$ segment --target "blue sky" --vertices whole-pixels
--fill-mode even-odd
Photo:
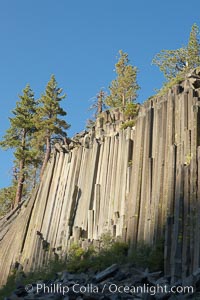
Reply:
[[[56,1],[50,0],[2,0],[0,4],[0,101],[1,105],[0,114],[0,137],[2,137],[9,126],[9,118],[19,95],[26,84],[30,84],[35,93],[35,97],[39,98],[52,74],[55,74],[58,84],[67,94],[67,99],[63,101],[63,108],[68,112],[67,120],[71,125],[69,136],[84,129],[86,121],[92,113],[87,111],[92,99],[102,87],[106,88],[115,77],[114,68],[117,53],[121,49],[128,53],[131,63],[139,68],[138,82],[141,87],[138,100],[142,102],[154,93],[154,89],[160,87],[163,81],[163,77],[156,66],[151,66],[153,56],[162,49],[175,49],[187,43],[188,37],[192,24],[196,22],[200,27],[200,0],[194,0],[189,4],[183,1],[177,0],[160,1],[156,0],[149,1],[117,0],[60,0]],[[0,151],[0,187],[8,186],[11,180],[12,166],[13,157],[10,151]]]

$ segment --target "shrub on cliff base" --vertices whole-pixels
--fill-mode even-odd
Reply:
[[[77,244],[72,245],[66,260],[55,260],[51,261],[44,267],[36,271],[28,273],[25,277],[23,272],[13,273],[8,279],[7,283],[0,291],[0,299],[3,299],[10,294],[16,289],[16,285],[23,285],[35,283],[39,280],[53,280],[57,278],[59,272],[67,271],[73,273],[86,272],[89,270],[96,272],[100,271],[115,263],[120,264],[128,263],[135,266],[137,268],[142,268],[144,269],[149,268],[150,271],[163,270],[164,254],[163,245],[163,241],[160,241],[153,247],[144,244],[140,244],[128,254],[129,245],[126,243],[119,241],[111,243],[112,239],[110,235],[107,233],[102,236],[101,240],[103,241],[102,245],[97,252],[92,245],[85,250]]]
[[[92,258],[95,252],[93,246],[87,247],[89,248],[85,250],[77,244],[73,244],[70,249],[67,258],[67,270],[70,272],[74,273],[78,272],[82,272],[86,271],[92,267]]]
[[[100,247],[97,251],[93,246],[88,247],[88,249],[84,250],[77,244],[73,244],[70,249],[67,259],[67,270],[70,272],[85,272],[90,269],[96,272],[108,267],[114,263],[122,263],[126,262],[128,251],[128,244],[121,242],[113,242],[113,239],[109,233],[106,233],[101,236],[100,243]]]
[[[134,264],[137,267],[142,268],[147,268],[151,271],[162,271],[164,268],[164,244],[162,240],[161,240],[157,242],[155,246],[150,246],[143,243],[141,243],[134,249],[130,252],[129,258],[129,262]]]
[[[37,270],[30,272],[25,275],[23,271],[17,271],[17,273],[15,269],[12,273],[8,278],[6,285],[1,288],[0,291],[0,299],[3,299],[9,295],[15,290],[16,290],[16,287],[22,285],[33,284],[40,280],[52,280],[56,279],[57,275],[57,272],[60,272],[66,270],[66,265],[65,261],[59,260],[55,259],[57,260],[53,260],[49,261],[47,265]]]

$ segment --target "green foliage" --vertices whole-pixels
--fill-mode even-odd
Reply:
[[[162,240],[158,242],[157,242],[155,246],[150,246],[143,243],[138,244],[137,248],[133,249],[130,254],[129,257],[129,262],[134,264],[137,267],[148,268],[152,271],[164,270],[164,244]]]
[[[69,126],[66,121],[60,118],[60,116],[65,116],[68,114],[61,108],[60,103],[67,95],[62,95],[62,88],[59,88],[54,75],[52,75],[46,87],[45,93],[41,97],[39,100],[39,105],[37,109],[37,113],[36,118],[37,133],[36,137],[40,143],[46,139],[46,138],[50,138],[52,140],[61,139],[66,136],[66,130]]]
[[[184,79],[184,75],[181,73],[180,73],[174,78],[173,78],[169,81],[164,83],[162,88],[161,89],[157,91],[157,96],[162,96],[166,94],[169,90],[177,84],[180,84]]]
[[[128,263],[139,268],[147,268],[151,271],[163,270],[164,257],[163,240],[159,241],[153,248],[142,243],[140,243],[135,250],[134,248],[128,256],[129,245],[121,241],[114,242],[109,232],[102,235],[100,249],[95,250],[93,246],[90,246],[85,250],[77,244],[73,244],[70,249],[66,260],[58,260],[58,259],[50,261],[45,267],[25,275],[23,272],[15,272],[9,277],[6,285],[0,291],[0,300],[9,295],[16,287],[16,283],[23,285],[36,283],[39,280],[54,280],[58,272],[62,272],[66,270],[73,273],[86,272],[90,270],[94,272],[100,271],[108,267],[114,263],[121,264]]]
[[[198,24],[193,24],[193,25],[191,29],[189,40],[187,48],[188,56],[187,60],[188,62],[188,66],[191,70],[191,68],[195,68],[199,66],[200,66],[200,51],[199,34],[199,29],[197,25]]]
[[[136,117],[138,114],[139,109],[139,105],[132,102],[130,103],[126,103],[126,105],[124,111],[125,116],[131,119]]]
[[[56,273],[59,272],[65,271],[67,267],[66,261],[56,259],[54,260],[49,261],[47,265],[33,272],[29,272],[23,279],[22,275],[21,283],[27,285],[25,284],[30,284],[34,283],[39,280],[51,280],[55,278],[56,277]],[[16,275],[16,279],[17,281],[17,277]]]
[[[20,100],[16,104],[16,108],[12,112],[14,117],[10,118],[10,128],[7,130],[5,135],[0,143],[0,145],[3,149],[7,149],[11,148],[15,149],[14,154],[17,161],[23,159],[27,164],[31,163],[34,158],[34,154],[30,146],[31,140],[33,136],[34,131],[36,130],[34,122],[34,118],[36,111],[37,102],[34,99],[34,94],[29,85],[27,85],[23,91],[23,95],[19,96]]]
[[[156,55],[152,62],[154,64],[158,66],[160,70],[164,75],[167,80],[170,80],[175,77],[186,68],[187,51],[186,47],[175,50],[161,50],[161,52]]]
[[[59,88],[54,75],[52,75],[46,87],[45,93],[42,96],[39,101],[39,105],[37,109],[36,120],[35,118],[37,129],[37,133],[35,137],[37,142],[38,148],[43,150],[45,154],[43,160],[40,176],[42,176],[47,164],[50,157],[52,145],[61,140],[67,136],[66,131],[70,126],[65,120],[60,117],[66,116],[67,113],[61,108],[60,103],[67,95],[62,95],[62,88]]]
[[[126,105],[124,109],[124,114],[128,119],[128,120],[124,122],[121,126],[121,128],[122,130],[128,128],[128,127],[132,127],[135,126],[136,120],[137,114],[138,116],[139,108],[139,104],[137,104],[132,102],[130,103],[126,103]]]
[[[113,107],[118,107],[125,106],[125,104],[129,102],[133,102],[136,98],[137,96],[137,92],[140,88],[138,84],[137,83],[137,77],[138,69],[129,64],[129,61],[128,54],[123,52],[121,49],[119,52],[119,59],[115,66],[115,68],[117,75],[117,79],[113,80],[109,88],[111,94],[107,96],[105,100],[105,103],[112,108]]]
[[[152,62],[153,64],[157,65],[167,80],[170,80],[174,78],[178,75],[183,75],[187,73],[190,69],[200,66],[200,53],[199,34],[199,30],[198,25],[194,24],[191,29],[189,40],[187,46],[185,46],[176,50],[163,50],[155,56]]]
[[[186,166],[190,165],[193,155],[192,153],[188,153],[185,158],[185,164]]]
[[[129,160],[128,163],[128,167],[132,167],[133,165],[133,160]]]
[[[99,271],[104,269],[115,263],[121,264],[126,262],[127,260],[128,250],[128,246],[126,243],[120,242],[114,242],[110,247],[106,249],[102,248],[99,252],[94,258],[93,260],[92,267],[95,271]]]
[[[3,138],[0,142],[0,147],[6,149],[13,148],[15,158],[14,165],[15,173],[13,183],[14,181],[13,187],[16,186],[16,196],[14,202],[14,207],[18,204],[24,196],[27,197],[39,178],[39,170],[42,165],[45,167],[50,156],[51,150],[51,144],[53,144],[59,139],[66,137],[66,129],[70,126],[59,116],[65,116],[66,112],[60,107],[60,102],[66,95],[62,95],[62,89],[58,87],[54,75],[52,75],[50,80],[47,85],[45,93],[38,102],[34,98],[34,94],[29,85],[27,85],[23,91],[23,94],[19,96],[19,100],[16,104],[16,108],[12,112],[14,116],[10,118],[10,127]],[[44,152],[48,150],[48,154],[46,157]],[[4,198],[3,193],[1,199]]]
[[[8,277],[6,285],[1,288],[0,291],[0,299],[4,300],[2,299],[4,299],[13,292],[16,288],[16,277],[14,274]]]
[[[34,119],[36,113],[37,103],[34,98],[34,94],[29,85],[27,85],[23,91],[23,95],[19,95],[19,100],[16,104],[16,108],[12,112],[14,117],[10,118],[10,128],[7,130],[5,135],[0,143],[0,147],[4,149],[12,148],[14,149],[15,163],[15,167],[17,171],[16,179],[17,183],[15,205],[19,203],[21,200],[23,193],[24,182],[25,182],[27,175],[27,170],[30,165],[34,164],[37,150],[32,147],[31,143],[33,139],[36,129]]]
[[[57,272],[61,272],[67,269],[65,268],[67,267],[65,262],[60,260],[51,260],[46,266],[38,270],[36,270],[25,275],[23,271],[17,272],[12,272],[12,275],[9,276],[6,285],[1,288],[0,291],[0,299],[4,299],[4,297],[8,297],[16,288],[18,284],[19,285],[33,284],[40,280],[51,280],[55,279],[56,275]]]
[[[83,250],[79,245],[73,245],[68,257],[67,266],[67,270],[71,272],[85,272],[89,269],[95,271],[93,272],[100,271],[108,267],[114,263],[122,263],[126,261],[128,250],[128,246],[126,243],[118,242],[111,243],[108,236],[102,238],[102,243],[100,249],[96,250],[91,245],[87,250]]]
[[[127,121],[121,125],[121,129],[125,129],[129,127],[134,127],[135,125],[135,120],[129,120]]]
[[[66,270],[69,272],[85,272],[90,269],[94,271],[94,272],[99,271],[109,266],[114,263],[124,263],[127,257],[128,245],[121,242],[116,242],[111,245],[109,241],[110,239],[108,235],[102,237],[102,241],[106,248],[102,248],[98,251],[95,250],[93,246],[89,246],[87,250],[83,250],[78,244],[73,244],[70,249],[66,260],[53,260],[49,262],[46,266],[38,270],[29,273],[24,276],[23,272],[12,274],[9,278],[7,283],[5,287],[0,290],[0,297],[4,296],[8,296],[16,287],[16,283],[23,285],[29,284],[33,284],[39,280],[49,280],[55,278],[57,272],[61,272]]]
[[[88,269],[92,268],[92,258],[95,252],[94,248],[91,245],[86,251],[77,244],[73,244],[70,249],[69,252],[67,259],[67,270],[70,272],[83,272],[88,270]]]
[[[5,215],[11,208],[15,198],[16,190],[16,186],[14,185],[9,187],[0,189],[0,217]]]
[[[113,244],[114,240],[112,236],[110,231],[106,231],[108,232],[103,233],[100,238],[100,246],[101,244],[100,248],[105,250],[110,249]]]

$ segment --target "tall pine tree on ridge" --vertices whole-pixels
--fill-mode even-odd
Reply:
[[[176,77],[180,75],[183,77],[188,71],[192,69],[200,66],[200,50],[199,33],[199,29],[197,25],[193,24],[190,34],[187,46],[185,46],[176,50],[162,50],[160,53],[156,54],[152,62],[152,64],[154,64],[158,66],[160,70],[164,75],[168,82],[169,81]]]
[[[34,119],[36,111],[37,103],[34,98],[34,94],[29,85],[27,85],[23,91],[23,95],[19,95],[20,101],[17,102],[16,107],[12,112],[14,117],[10,118],[10,123],[11,125],[0,143],[0,146],[5,149],[11,148],[15,149],[14,153],[15,159],[15,164],[18,171],[17,174],[17,181],[16,194],[13,207],[16,207],[20,203],[23,193],[24,181],[25,181],[27,169],[34,159],[35,154],[31,146],[31,140],[36,130]]]
[[[133,103],[135,100],[137,96],[137,92],[140,88],[138,84],[137,83],[137,74],[138,70],[137,67],[131,65],[129,62],[128,54],[120,50],[119,53],[119,59],[117,63],[115,65],[115,69],[117,74],[117,78],[111,82],[111,84],[109,88],[111,94],[106,97],[105,102],[108,106],[113,107],[125,107],[127,103]]]
[[[45,154],[41,170],[41,178],[43,174],[47,164],[50,157],[52,145],[54,144],[56,140],[63,139],[63,137],[66,137],[66,131],[70,126],[65,120],[58,118],[61,116],[66,116],[67,113],[62,109],[60,105],[60,101],[64,99],[66,95],[62,95],[62,88],[59,88],[54,75],[52,75],[46,87],[45,93],[41,97],[39,101],[39,106],[37,109],[36,121],[37,131],[36,137],[40,145],[45,141],[44,148]]]
[[[1,194],[2,198],[6,191],[7,197],[12,197],[13,207],[16,207],[21,201],[23,197],[28,195],[28,191],[35,186],[36,179],[36,175],[41,167],[40,175],[43,174],[51,154],[52,145],[58,140],[62,140],[67,135],[65,130],[69,128],[69,124],[64,120],[59,117],[62,116],[66,116],[66,112],[60,107],[60,101],[67,96],[62,95],[62,89],[58,87],[54,75],[52,75],[50,80],[47,85],[45,92],[37,102],[34,98],[34,94],[29,85],[27,85],[23,91],[23,94],[19,96],[20,100],[16,103],[16,107],[12,112],[14,116],[10,118],[10,127],[7,131],[0,144],[3,149],[14,149],[15,163],[14,168],[15,172],[14,176],[13,185],[6,190],[4,189]],[[29,181],[31,184],[29,187]]]

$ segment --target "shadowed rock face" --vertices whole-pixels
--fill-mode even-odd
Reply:
[[[168,95],[150,100],[141,106],[135,127],[120,131],[120,127],[124,120],[124,115],[118,110],[104,112],[98,119],[95,127],[89,132],[84,132],[64,146],[57,145],[40,184],[33,193],[32,198],[0,221],[0,284],[4,284],[10,271],[14,265],[23,268],[25,272],[43,265],[45,261],[55,256],[64,257],[71,243],[79,241],[86,248],[90,242],[98,246],[99,239],[103,233],[110,231],[115,238],[119,237],[133,245],[142,240],[151,245],[161,238],[165,238],[165,275],[171,274],[173,280],[186,276],[199,267],[200,237],[200,174],[200,139],[199,90],[194,88],[197,84],[189,79],[169,91]]]

